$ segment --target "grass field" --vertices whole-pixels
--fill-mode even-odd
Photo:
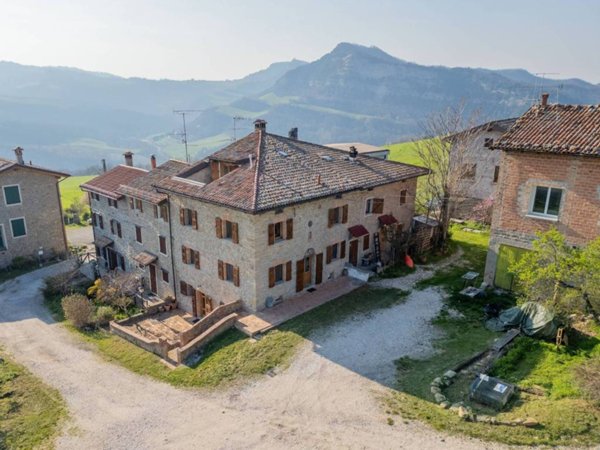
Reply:
[[[499,335],[484,328],[482,309],[485,303],[494,302],[509,306],[514,302],[510,297],[489,297],[479,300],[466,300],[457,293],[464,286],[460,277],[468,269],[482,273],[489,235],[485,233],[470,233],[455,225],[452,229],[452,239],[465,253],[465,266],[451,267],[438,272],[431,278],[420,283],[417,287],[437,286],[445,289],[450,295],[447,301],[448,308],[460,312],[462,316],[457,317],[444,310],[433,322],[445,335],[434,344],[438,352],[434,357],[423,360],[404,358],[397,361],[398,373],[397,391],[386,400],[388,414],[401,414],[403,419],[415,419],[426,422],[438,430],[516,445],[590,445],[600,443],[600,410],[591,402],[584,399],[574,377],[574,368],[591,358],[600,358],[600,341],[597,336],[589,336],[571,344],[571,348],[557,350],[555,345],[534,339],[520,338],[508,354],[497,362],[492,373],[520,386],[541,388],[545,394],[540,396],[520,392],[501,413],[469,402],[468,388],[472,378],[460,374],[455,383],[444,392],[451,402],[463,401],[472,406],[476,413],[490,415],[505,421],[532,417],[541,424],[534,428],[514,427],[468,422],[435,404],[430,389],[430,381],[455,365],[487,347]]]
[[[389,159],[394,161],[401,162],[409,164],[418,165],[422,165],[422,161],[417,154],[415,144],[412,140],[407,142],[397,143],[386,146],[390,151]]]
[[[79,185],[86,182],[95,177],[95,175],[87,175],[85,176],[71,176],[60,182],[59,187],[60,187],[61,199],[63,209],[69,208],[74,202],[78,200],[82,200],[82,201],[86,198],[86,194],[79,188]]]
[[[0,449],[18,449],[47,448],[52,447],[52,438],[57,432],[60,424],[67,415],[66,405],[58,392],[44,384],[30,373],[23,367],[17,364],[3,352],[0,352],[2,359],[0,363]]]

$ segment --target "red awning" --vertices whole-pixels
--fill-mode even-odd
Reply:
[[[399,222],[398,221],[393,215],[383,215],[378,217],[379,222],[381,226],[391,225]]]
[[[362,225],[357,225],[350,227],[348,230],[353,238],[358,238],[369,234],[369,231]]]

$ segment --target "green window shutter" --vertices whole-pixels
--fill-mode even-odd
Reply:
[[[4,234],[4,228],[0,226],[0,250],[5,250],[6,248],[6,242]]]
[[[4,192],[5,200],[7,205],[12,205],[21,203],[21,198],[20,191],[18,186],[5,186],[4,188]]]
[[[10,223],[11,223],[12,234],[14,238],[20,237],[26,235],[26,228],[25,221],[22,217],[18,219],[12,219]]]

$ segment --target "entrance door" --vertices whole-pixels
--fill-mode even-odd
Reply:
[[[113,270],[116,269],[118,264],[117,259],[117,255],[115,251],[109,248],[106,248],[108,266],[109,270]]]
[[[318,284],[317,285],[322,283],[323,271],[323,253],[320,253],[316,255],[316,265],[315,284]]]
[[[157,277],[156,279],[157,273],[156,267],[154,264],[150,264],[149,266],[150,280],[150,290],[153,294],[157,294]]]
[[[312,256],[306,256],[304,259],[304,276],[303,283],[304,287],[309,287],[312,283],[312,269],[311,271],[312,263]]]
[[[212,298],[201,291],[196,289],[195,301],[193,305],[193,311],[195,316],[199,315],[201,316],[205,316],[210,313],[213,309],[213,302]]]
[[[349,261],[353,266],[357,266],[358,264],[358,240],[354,240],[350,241],[349,256]]]

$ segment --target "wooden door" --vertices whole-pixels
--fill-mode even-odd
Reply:
[[[298,260],[296,264],[296,292],[301,292],[304,288],[304,259],[300,260]]]
[[[304,287],[309,287],[312,283],[312,256],[308,256],[304,258],[304,279],[303,283]]]
[[[321,253],[316,255],[316,265],[315,284],[320,284],[322,283],[323,271],[323,253]]]
[[[351,241],[350,242],[349,257],[349,261],[353,266],[357,266],[358,264],[358,240],[356,239]]]
[[[113,270],[116,269],[117,265],[117,256],[115,251],[109,248],[106,248],[106,250],[108,258],[108,266],[109,270]]]
[[[149,266],[150,282],[150,290],[153,294],[157,294],[157,272],[156,267],[154,264],[150,264]]]

